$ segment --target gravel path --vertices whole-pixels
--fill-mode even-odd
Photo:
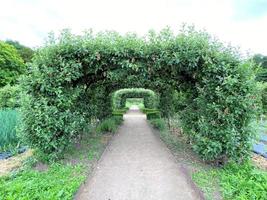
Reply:
[[[146,121],[146,117],[138,109],[131,109],[124,117],[124,122],[117,133],[114,137],[104,153],[93,173],[88,179],[86,183],[82,186],[77,194],[75,199],[80,200],[164,200],[189,200],[202,199],[199,194],[196,188],[192,187],[188,178],[183,171],[181,166],[176,161],[173,156],[162,141],[153,133],[153,131]]]

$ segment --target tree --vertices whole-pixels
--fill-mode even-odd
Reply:
[[[8,84],[14,84],[17,80],[17,79],[25,70],[25,65],[22,58],[19,55],[16,49],[12,46],[4,42],[0,41],[0,87],[2,87]]]
[[[33,57],[34,51],[32,49],[21,44],[17,41],[10,40],[6,40],[6,44],[7,43],[11,45],[16,48],[20,56],[21,56],[25,63],[31,61],[32,57]]]

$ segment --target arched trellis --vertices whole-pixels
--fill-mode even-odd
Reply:
[[[148,88],[159,94],[160,100],[160,109],[168,115],[171,106],[166,103],[174,90],[180,90],[190,93],[185,101],[186,108],[180,112],[183,127],[193,145],[194,150],[205,160],[244,159],[248,154],[253,134],[250,124],[257,114],[257,86],[254,80],[253,65],[240,59],[238,53],[234,49],[225,47],[217,41],[212,39],[207,33],[196,31],[190,28],[186,28],[177,35],[173,35],[169,30],[164,30],[158,34],[151,32],[146,39],[140,38],[133,34],[122,36],[114,32],[102,33],[95,35],[88,33],[82,36],[75,36],[66,31],[59,38],[51,39],[46,46],[38,51],[29,67],[29,72],[22,82],[27,97],[22,104],[22,124],[21,133],[30,145],[51,156],[58,156],[72,139],[83,131],[91,117],[96,117],[100,119],[107,117],[112,114],[112,104],[111,99],[112,93],[119,89],[138,87]]]
[[[147,108],[157,108],[158,104],[158,98],[155,92],[149,89],[141,88],[129,88],[125,89],[121,89],[114,92],[113,97],[113,108],[116,109],[120,109],[125,108],[126,99],[129,98],[143,98],[144,100],[144,106]]]

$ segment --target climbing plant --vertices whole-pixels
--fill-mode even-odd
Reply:
[[[21,134],[28,144],[53,158],[57,158],[68,144],[84,130],[91,118],[103,119],[112,114],[112,95],[116,90],[124,88],[148,88],[159,94],[160,107],[167,105],[164,109],[160,108],[166,115],[175,111],[169,102],[173,91],[183,91],[191,95],[184,95],[184,105],[181,113],[182,127],[190,140],[193,148],[204,160],[224,162],[230,159],[238,161],[245,159],[249,154],[254,131],[251,125],[257,116],[258,108],[258,89],[253,68],[253,63],[242,59],[238,52],[233,48],[226,46],[214,39],[206,32],[198,31],[191,27],[183,27],[179,34],[175,35],[168,29],[162,30],[159,34],[151,31],[145,38],[141,38],[134,34],[127,34],[123,36],[115,32],[104,32],[96,34],[88,32],[83,35],[76,36],[65,30],[58,38],[51,36],[45,46],[37,51],[29,68],[28,73],[22,82],[26,97],[22,103],[23,126],[21,128]]]

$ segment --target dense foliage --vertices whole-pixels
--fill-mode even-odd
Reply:
[[[145,108],[156,108],[157,106],[158,97],[157,96],[152,90],[141,88],[129,88],[127,89],[121,89],[116,91],[113,95],[113,100],[112,98],[113,104],[113,108],[116,109],[121,109],[126,107],[126,100],[129,98],[143,98]]]
[[[151,119],[150,122],[152,126],[160,131],[164,131],[166,128],[166,124],[163,119],[159,118],[154,118],[156,119]]]
[[[17,52],[17,50],[12,46],[4,42],[0,41],[0,87],[2,87],[8,84],[15,84],[20,74],[21,75],[25,70],[25,64],[24,64],[22,59]]]
[[[261,55],[262,54],[257,54],[252,57],[254,58],[252,58],[255,63],[260,66],[259,72],[257,73],[256,80],[261,81],[262,81],[266,82],[267,80],[267,56]]]
[[[182,125],[185,133],[187,133],[195,151],[205,160],[225,162],[229,159],[242,160],[248,156],[251,146],[251,140],[254,136],[254,131],[251,125],[257,114],[258,92],[253,63],[243,61],[234,48],[227,47],[210,37],[207,33],[195,30],[190,27],[184,27],[179,34],[175,35],[167,29],[157,34],[151,31],[146,38],[140,38],[133,34],[123,36],[113,32],[105,32],[94,35],[91,31],[81,36],[76,36],[65,30],[58,39],[52,36],[46,46],[38,50],[29,68],[28,74],[23,81],[23,86],[27,96],[24,100],[22,108],[23,124],[21,132],[31,146],[39,149],[45,153],[55,157],[80,133],[91,119],[104,119],[112,114],[112,93],[122,88],[149,88],[159,95],[160,100],[159,107],[165,117],[172,113],[173,91],[184,91],[191,95],[185,95],[184,101],[186,106],[181,112]]]
[[[34,52],[32,49],[21,44],[17,41],[9,40],[4,41],[8,44],[13,46],[18,52],[21,57],[24,61],[26,64],[26,62],[30,62],[33,56]]]
[[[267,79],[267,56],[261,55],[262,54],[257,54],[253,56],[252,60],[259,66],[257,72],[256,76],[256,80],[263,83],[262,86],[262,90],[261,94],[262,102],[263,112],[266,113],[267,113]]]
[[[17,85],[12,86],[8,85],[4,86],[5,87],[0,88],[0,108],[14,108],[19,107],[19,86]]]
[[[122,122],[123,120],[122,116],[114,115],[116,116],[111,117],[106,119],[101,122],[98,125],[96,129],[97,132],[102,133],[115,133],[117,131],[118,127]]]
[[[222,188],[222,194],[225,199],[238,199],[236,200],[242,199],[246,200],[255,199],[261,200],[262,199],[267,199],[267,172],[256,168],[256,167],[249,163],[241,165],[235,164],[231,164],[227,166],[217,174],[220,178],[220,185]]]

